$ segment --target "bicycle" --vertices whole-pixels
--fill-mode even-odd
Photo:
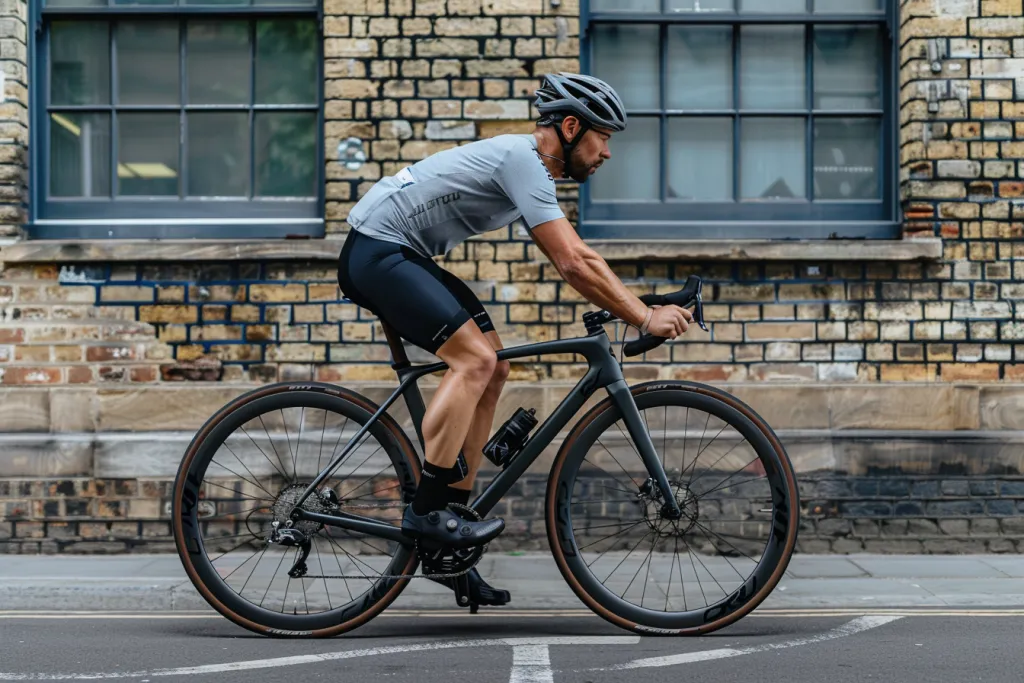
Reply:
[[[787,453],[770,427],[748,406],[725,391],[695,382],[655,380],[628,387],[604,326],[618,319],[606,310],[584,313],[587,336],[524,345],[497,351],[500,360],[555,354],[580,354],[588,361],[588,371],[530,437],[538,419],[521,407],[491,438],[484,453],[500,469],[470,506],[453,506],[464,519],[479,519],[488,514],[599,388],[609,393],[574,424],[555,455],[545,490],[545,520],[549,546],[561,575],[581,601],[606,621],[642,634],[700,635],[733,623],[755,609],[777,585],[789,563],[797,536],[799,508],[797,483]],[[240,626],[271,637],[331,637],[363,625],[390,605],[413,578],[453,579],[458,604],[467,605],[465,574],[481,559],[484,547],[458,551],[419,547],[400,530],[402,512],[415,493],[422,463],[410,439],[387,409],[403,396],[422,448],[421,423],[425,408],[417,380],[447,368],[445,362],[411,365],[397,333],[383,325],[400,385],[380,406],[354,391],[322,382],[283,382],[255,389],[226,404],[197,432],[183,457],[174,485],[173,527],[178,553],[193,585],[213,608]],[[691,275],[684,288],[670,295],[643,295],[645,304],[693,306],[694,320],[705,332],[701,278]],[[646,335],[622,345],[624,354],[634,356],[656,348],[667,339]],[[302,433],[320,430],[307,454],[317,463],[299,463]],[[725,582],[703,583],[700,578],[715,568],[732,570]],[[697,473],[697,464],[728,427],[734,431],[705,457],[714,462]],[[271,579],[253,578],[270,550]],[[265,450],[246,428],[263,429],[271,447]],[[248,575],[240,589],[232,586],[232,577],[249,564]],[[751,444],[753,459],[733,454],[741,442]],[[641,596],[625,597],[646,570]],[[754,562],[750,574],[742,574],[732,560]],[[697,442],[696,456],[687,464],[687,442]],[[276,576],[287,557],[291,564],[284,578]],[[651,549],[633,557],[642,542],[649,540]],[[328,584],[346,590],[332,598]],[[735,473],[724,477],[724,469],[742,463]],[[622,535],[642,534],[636,545]],[[667,582],[656,578],[668,563]],[[758,560],[749,556],[763,544]],[[704,607],[690,606],[703,597]],[[625,565],[624,575],[610,580]]]

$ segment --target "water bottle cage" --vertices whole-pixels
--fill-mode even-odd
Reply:
[[[529,413],[520,407],[513,416],[502,425],[483,448],[484,455],[494,464],[506,469],[516,455],[520,452],[527,442],[529,433],[538,422],[534,415],[536,410],[531,408]]]

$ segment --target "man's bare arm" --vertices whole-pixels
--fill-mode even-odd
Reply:
[[[648,307],[621,282],[601,256],[581,240],[567,219],[561,218],[536,226],[531,232],[533,239],[565,280],[590,302],[609,311],[621,319],[639,328],[648,317]],[[649,332],[672,338],[686,331],[688,322],[693,316],[687,311],[676,306],[660,307],[651,322]]]

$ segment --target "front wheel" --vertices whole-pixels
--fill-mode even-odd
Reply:
[[[567,437],[553,463],[546,499],[548,541],[561,573],[578,597],[598,615],[621,627],[645,634],[703,635],[733,623],[757,607],[777,585],[789,563],[797,537],[799,504],[796,480],[786,452],[769,426],[750,408],[728,393],[698,383],[659,381],[634,386],[630,390],[673,490],[666,494],[650,479],[619,410],[609,398],[598,404],[581,419]],[[661,514],[667,495],[674,495],[684,515],[674,520]]]

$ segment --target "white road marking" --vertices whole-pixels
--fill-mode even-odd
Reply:
[[[513,646],[513,664],[509,682],[514,683],[553,683],[553,673],[550,665],[549,648],[545,643],[538,645],[519,645]]]
[[[589,670],[612,671],[642,668],[663,667],[732,657],[766,651],[796,647],[840,638],[862,632],[897,620],[902,617],[887,615],[874,615],[857,618],[835,629],[815,636],[778,643],[761,645],[735,649],[726,648],[661,657],[641,659],[615,666]]]
[[[478,639],[474,640],[433,642],[351,650],[339,652],[314,654],[170,669],[162,669],[147,671],[106,673],[102,672],[45,674],[41,673],[0,673],[0,680],[86,680],[199,675],[293,666],[362,657],[433,650],[472,647],[486,647],[498,644],[511,645],[513,649],[524,648],[524,652],[536,653],[538,648],[543,648],[546,660],[548,645],[581,645],[638,644],[640,636],[583,636],[577,637],[523,638]],[[538,683],[551,680],[550,667],[547,666],[548,678],[526,678],[528,674],[542,673],[544,667],[527,663],[522,669],[522,678],[516,679],[518,668],[514,665],[510,683]]]

